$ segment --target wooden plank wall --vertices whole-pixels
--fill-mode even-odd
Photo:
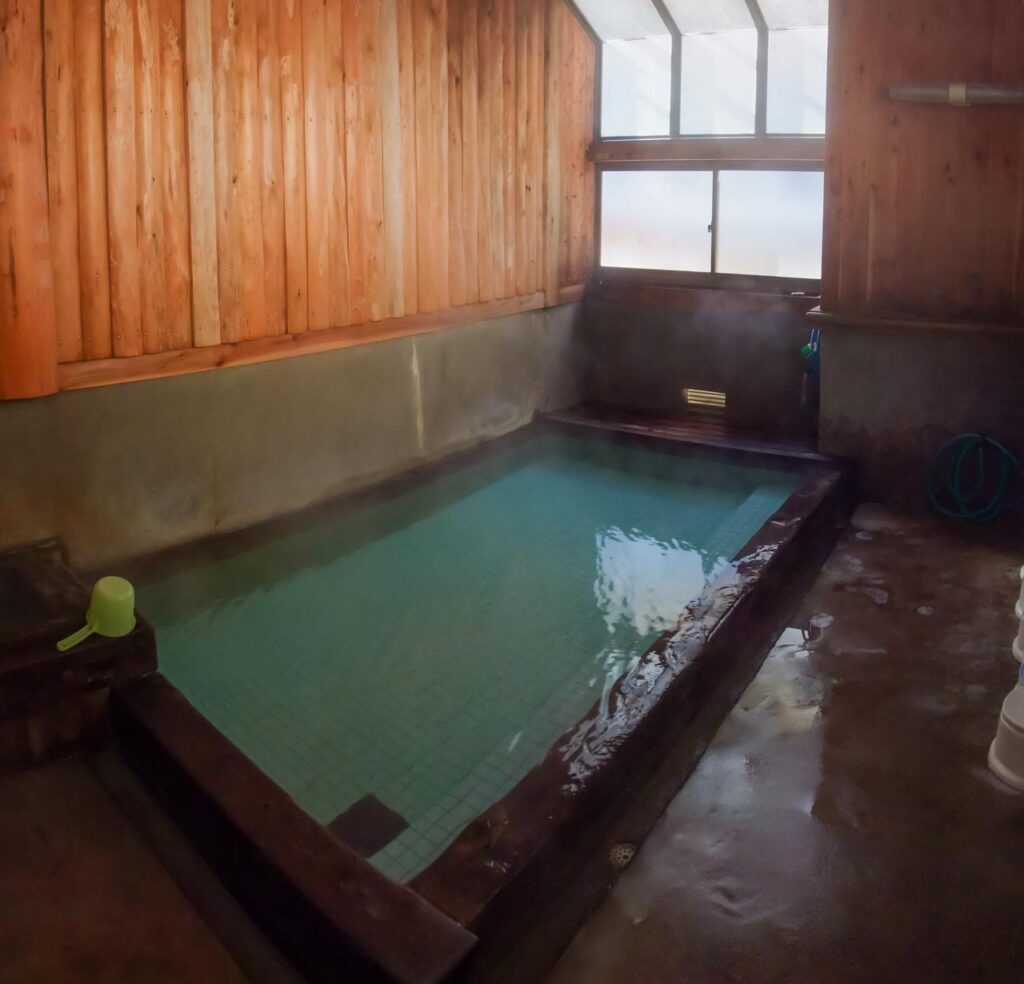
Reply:
[[[5,44],[19,49],[15,63],[0,67],[2,122],[32,134],[31,147],[13,139],[0,154],[0,176],[19,190],[34,181],[14,209],[0,187],[0,233],[15,225],[18,248],[38,261],[32,301],[15,310],[7,280],[0,281],[0,345],[25,348],[25,331],[37,331],[31,361],[17,348],[15,362],[38,361],[25,384],[0,389],[0,396],[53,391],[53,346],[61,363],[147,356],[364,324],[535,295],[550,281],[572,287],[590,276],[593,244],[593,169],[585,159],[593,128],[594,45],[560,0],[0,0]],[[546,86],[552,52],[558,53],[558,87]],[[557,230],[545,229],[549,215],[558,216]],[[25,328],[29,315],[42,327]]]
[[[886,95],[889,85],[905,82],[995,82],[1024,85],[1024,2],[1009,0],[832,0],[823,309],[841,313],[1024,324],[1024,107],[955,107],[891,102]]]

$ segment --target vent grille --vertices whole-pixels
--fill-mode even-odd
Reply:
[[[707,412],[725,413],[727,397],[724,392],[713,391],[691,388],[683,388],[683,394],[684,400],[688,408]]]

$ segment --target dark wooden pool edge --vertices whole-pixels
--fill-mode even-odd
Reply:
[[[849,514],[853,496],[851,474],[841,464],[816,456],[789,460],[804,475],[801,485],[738,554],[736,578],[714,585],[686,610],[677,631],[659,639],[634,671],[613,688],[608,714],[602,718],[598,708],[554,745],[550,754],[503,799],[471,823],[438,860],[412,882],[412,887],[479,937],[479,944],[456,977],[461,981],[525,982],[539,979],[619,874],[608,859],[611,846],[641,841],[694,767],[721,722],[754,675],[827,556]],[[671,434],[629,432],[631,438],[676,443],[687,440]],[[589,758],[593,764],[581,771],[580,762]],[[575,421],[561,420],[555,424],[575,426]]]
[[[317,823],[210,723],[159,672],[114,690],[110,718],[113,745],[261,928],[306,977],[315,982],[361,981],[430,984],[446,980],[475,944],[475,937],[415,892],[388,879]]]

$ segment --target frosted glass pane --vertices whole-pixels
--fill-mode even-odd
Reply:
[[[601,133],[607,137],[666,136],[669,132],[671,80],[671,36],[666,35],[636,40],[611,41],[604,44],[602,54]]]
[[[824,178],[821,172],[754,171],[721,171],[719,180],[718,272],[727,273],[816,279],[821,277],[821,267]]]
[[[577,0],[577,6],[601,41],[635,39],[664,34],[668,28],[650,0]]]
[[[828,0],[759,0],[759,4],[769,29],[799,28],[817,26],[826,26],[828,22]]]
[[[754,133],[757,78],[757,32],[752,29],[711,34],[686,34],[681,38],[681,132],[685,135],[717,135]]]
[[[746,0],[666,0],[666,5],[676,25],[682,33],[707,33],[745,29],[752,29],[754,25]]]
[[[772,31],[769,36],[768,69],[768,131],[772,133],[801,134],[820,134],[825,132],[828,30],[825,26],[798,29]]]
[[[601,261],[602,266],[658,270],[710,272],[713,177],[712,172],[670,171],[605,171],[602,176]]]

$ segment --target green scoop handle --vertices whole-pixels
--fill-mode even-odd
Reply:
[[[76,646],[82,642],[96,631],[96,624],[91,621],[78,630],[57,643],[57,648],[59,652],[64,652]]]

